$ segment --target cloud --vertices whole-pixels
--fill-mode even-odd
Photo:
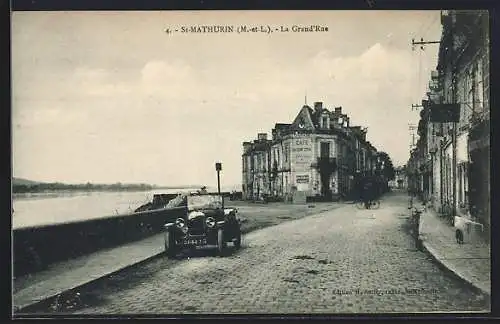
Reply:
[[[97,82],[101,83],[104,82],[109,79],[110,74],[105,69],[95,68],[81,67],[77,67],[74,72],[74,75],[75,81],[85,83],[93,82]]]
[[[356,86],[363,86],[373,82],[377,84],[398,81],[407,80],[415,70],[410,65],[411,56],[404,51],[386,48],[379,43],[376,43],[359,56],[343,57],[332,57],[328,51],[322,51],[312,58],[311,63],[317,74],[323,75],[323,78],[329,78],[349,85],[353,81],[357,83]]]
[[[141,93],[150,96],[156,96],[165,97],[173,99],[185,98],[187,94],[191,93],[195,90],[199,90],[199,84],[196,78],[195,73],[189,65],[181,61],[170,62],[155,60],[146,63],[140,73],[141,76],[139,86]]]
[[[133,84],[121,80],[106,69],[85,67],[77,67],[74,71],[71,79],[69,85],[72,89],[69,91],[73,92],[77,92],[84,97],[88,95],[100,97],[109,97],[125,95],[129,94],[134,88]]]

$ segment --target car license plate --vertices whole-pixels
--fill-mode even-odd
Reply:
[[[184,245],[196,245],[194,246],[202,245],[206,245],[207,243],[206,239],[185,239],[183,242]]]

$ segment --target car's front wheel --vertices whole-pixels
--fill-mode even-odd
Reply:
[[[227,248],[227,243],[225,240],[224,234],[224,230],[223,229],[219,229],[217,233],[217,251],[219,256],[224,256],[226,252]]]
[[[175,242],[175,238],[172,232],[167,230],[165,233],[165,252],[167,257],[175,257],[177,253],[177,248]]]
[[[457,229],[456,232],[456,240],[458,244],[463,244],[464,242],[463,234],[462,231]]]
[[[236,230],[236,233],[234,241],[234,246],[236,249],[240,249],[241,247],[242,236],[240,227],[238,226]]]

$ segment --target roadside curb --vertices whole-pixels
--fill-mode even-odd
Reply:
[[[426,242],[425,238],[425,234],[422,233],[422,221],[419,225],[418,241],[425,252],[430,255],[435,262],[439,264],[442,268],[446,270],[457,278],[461,280],[474,289],[491,298],[491,294],[486,287],[482,287],[482,285],[477,283],[470,279],[465,275],[458,270],[450,263],[445,260],[430,244]]]
[[[80,289],[97,281],[110,276],[119,272],[138,265],[151,260],[164,254],[164,250],[142,259],[106,273],[97,277],[76,285],[70,288],[65,289],[56,293],[52,293],[48,295],[41,297],[37,300],[23,305],[19,305],[12,306],[12,313],[13,317],[27,313],[31,314],[29,310],[42,304],[52,304],[55,298],[61,295]]]
[[[444,268],[476,290],[489,297],[491,297],[491,293],[487,289],[481,285],[474,282],[468,278],[458,270],[454,268],[451,264],[447,262],[442,258],[440,258],[438,253],[428,244],[424,241],[422,245],[429,255]]]

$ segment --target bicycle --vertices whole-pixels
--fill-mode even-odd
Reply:
[[[369,201],[367,207],[364,201],[360,200],[359,199],[356,203],[356,207],[359,209],[378,209],[380,206],[380,202],[378,199],[374,199]]]

